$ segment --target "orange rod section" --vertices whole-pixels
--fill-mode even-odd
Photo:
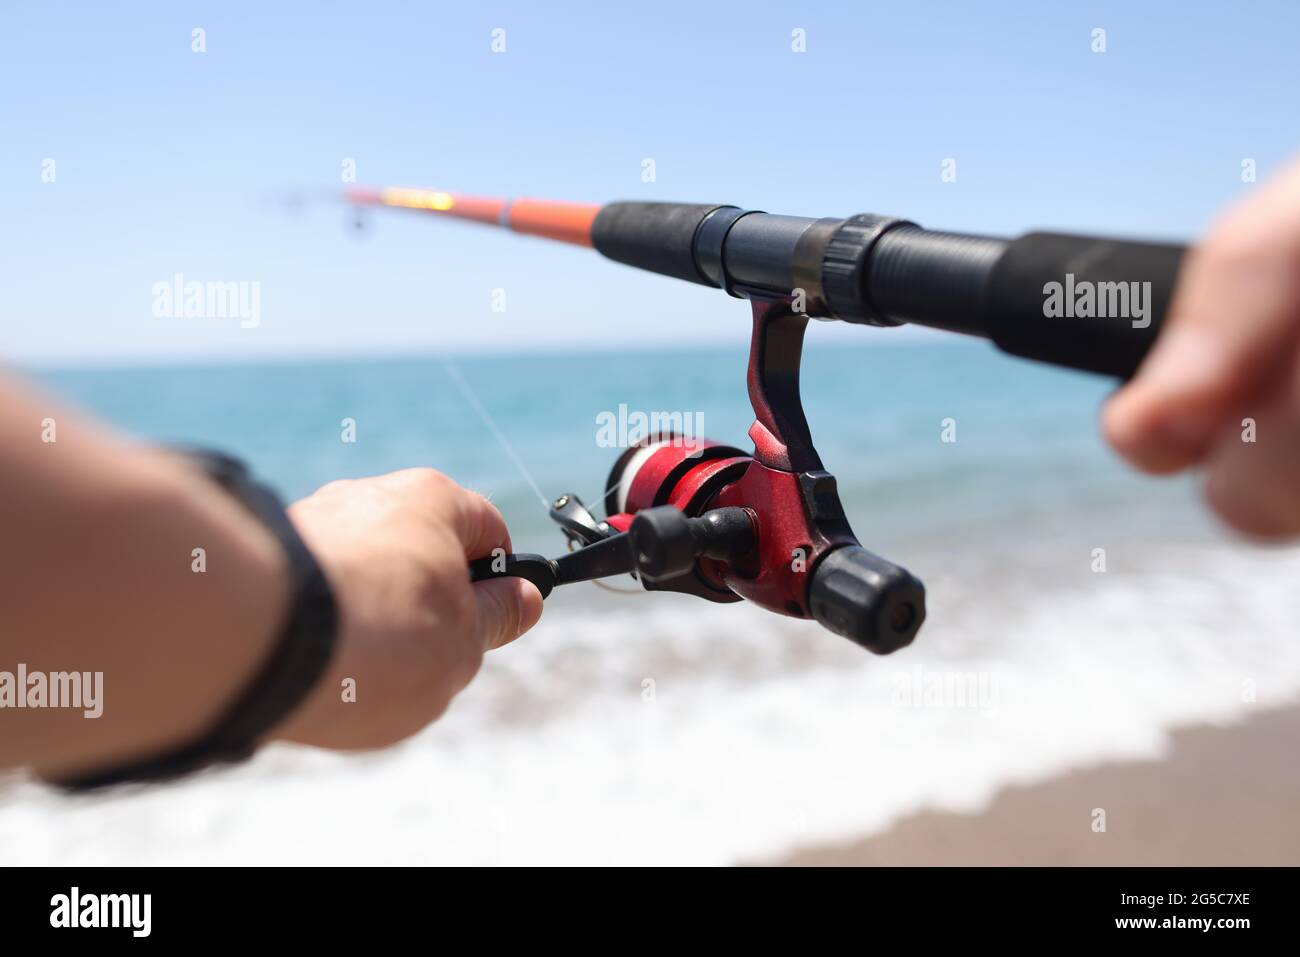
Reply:
[[[511,200],[479,197],[428,189],[400,187],[353,187],[345,192],[346,197],[351,203],[414,209],[504,227],[523,234],[533,235],[587,247],[591,247],[591,225],[601,206],[597,204],[527,199]]]
[[[509,227],[514,231],[588,247],[592,247],[591,230],[593,221],[602,207],[598,204],[526,199],[519,199],[510,204],[507,215]]]

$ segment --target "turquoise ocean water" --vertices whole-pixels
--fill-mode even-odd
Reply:
[[[724,862],[876,830],[922,805],[975,809],[999,787],[1112,757],[1159,754],[1169,728],[1184,721],[1234,721],[1258,705],[1288,700],[1300,689],[1299,556],[1294,549],[1261,549],[1233,541],[1202,511],[1194,479],[1154,480],[1131,474],[1101,444],[1095,419],[1108,382],[1008,359],[977,343],[819,347],[814,328],[804,367],[805,407],[819,448],[863,544],[906,565],[929,586],[930,618],[912,648],[877,659],[813,626],[744,606],[714,606],[676,595],[613,595],[587,585],[556,591],[537,630],[496,654],[443,721],[391,752],[352,758],[273,748],[246,768],[137,797],[68,801],[25,783],[0,790],[0,860],[122,863],[159,861],[482,862]],[[539,499],[570,491],[594,504],[618,450],[597,443],[598,415],[628,410],[692,413],[712,439],[747,446],[744,345],[703,351],[395,358],[300,363],[36,371],[54,390],[145,439],[205,443],[240,454],[291,498],[332,479],[430,465],[491,496],[510,522],[517,549],[557,554],[564,548]],[[341,441],[344,419],[356,421],[356,442]],[[955,421],[956,442],[941,441],[946,419]]]
[[[746,448],[751,414],[744,386],[745,352],[715,348],[707,351],[400,359],[281,364],[52,371],[42,376],[54,389],[143,438],[214,445],[241,454],[288,497],[296,498],[334,478],[368,475],[419,464],[436,467],[492,497],[507,515],[520,544],[547,551],[557,542],[531,484],[548,497],[574,491],[590,503],[598,499],[618,450],[598,444],[598,416],[626,407],[634,412],[688,412],[710,437]],[[1111,385],[1103,380],[1010,360],[981,343],[808,349],[803,380],[805,406],[822,459],[836,475],[857,525],[898,542],[988,532],[1034,536],[1043,519],[1076,510],[1122,529],[1208,525],[1189,504],[1188,485],[1142,480],[1125,471],[1103,447],[1095,429],[1096,409]],[[456,382],[457,372],[495,427],[495,434]],[[944,419],[954,420],[956,442],[941,442]],[[356,442],[342,441],[344,419],[356,421]]]

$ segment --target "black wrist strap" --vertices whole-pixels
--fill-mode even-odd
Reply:
[[[211,765],[245,760],[253,753],[261,737],[283,720],[307,695],[323,675],[329,663],[337,637],[338,615],[333,593],[321,569],[297,533],[274,492],[252,480],[243,464],[229,456],[205,450],[185,449],[186,454],[214,480],[244,504],[280,541],[289,563],[292,603],[277,644],[250,685],[241,693],[208,733],[190,745],[164,755],[58,782],[69,790],[85,790],[132,782],[156,782],[176,778]]]

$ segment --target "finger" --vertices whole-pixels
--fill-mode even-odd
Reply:
[[[511,549],[511,540],[504,518],[496,507],[479,493],[458,488],[458,494],[454,503],[453,524],[464,549],[466,557],[472,559],[488,555],[498,547],[508,553]]]
[[[1112,446],[1137,466],[1152,472],[1175,472],[1204,458],[1236,407],[1277,387],[1288,368],[1300,335],[1300,170],[1299,165],[1252,196],[1212,231],[1205,245],[1190,252],[1162,333],[1133,381],[1109,400],[1103,412],[1103,429]]]
[[[498,510],[480,494],[463,488],[445,474],[429,468],[412,468],[392,472],[380,478],[403,494],[412,495],[430,516],[449,525],[465,552],[466,558],[477,558],[488,554],[495,548],[511,549],[510,537],[503,518]]]
[[[506,577],[474,583],[473,589],[478,608],[477,629],[485,651],[495,649],[514,640],[535,625],[542,614],[543,600],[539,591],[532,583],[520,578]]]
[[[1211,456],[1205,492],[1211,505],[1224,521],[1237,530],[1253,537],[1278,540],[1300,537],[1300,364],[1298,364],[1285,391],[1255,416],[1243,416],[1241,423],[1225,430]]]

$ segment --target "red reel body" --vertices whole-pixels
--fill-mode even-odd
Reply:
[[[686,592],[715,601],[750,600],[774,612],[800,618],[811,618],[807,595],[810,573],[822,556],[836,546],[857,543],[846,523],[843,529],[820,527],[807,512],[800,475],[767,467],[740,450],[711,440],[691,440],[671,436],[659,438],[629,450],[619,459],[610,475],[606,503],[609,524],[620,531],[628,530],[637,511],[669,503],[692,517],[723,506],[740,506],[750,512],[759,545],[756,553],[739,562],[721,562],[702,556],[691,574],[646,587]],[[822,482],[822,498],[834,497],[834,479],[824,473],[812,483]]]

